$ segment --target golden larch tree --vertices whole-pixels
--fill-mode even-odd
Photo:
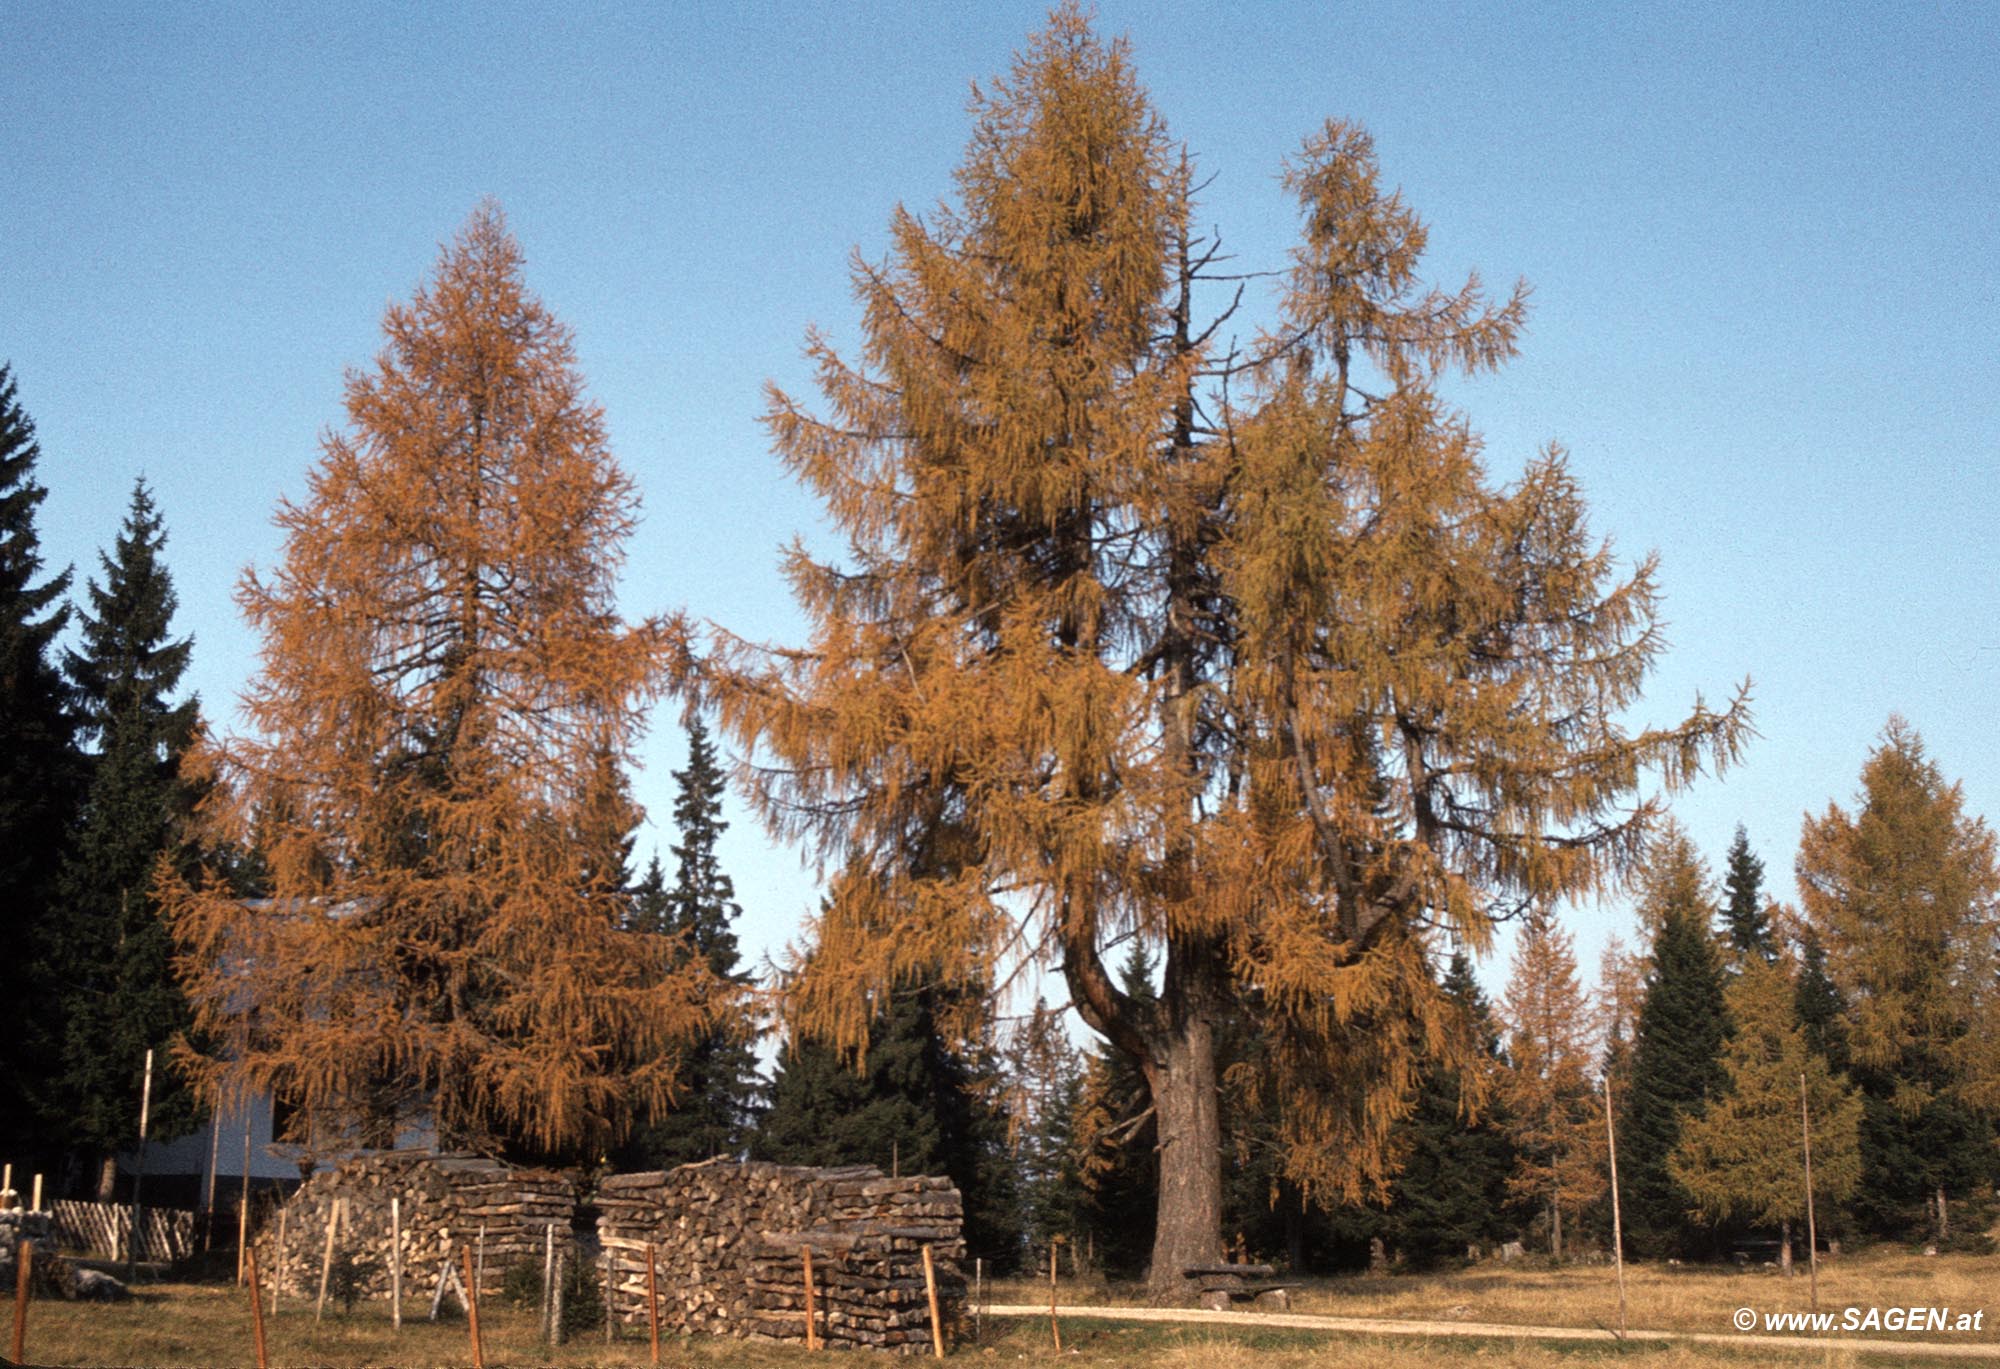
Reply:
[[[269,875],[260,897],[239,900],[219,882],[164,881],[200,1038],[216,1049],[187,1059],[210,1093],[265,1087],[296,1109],[290,1139],[321,1149],[391,1142],[400,1128],[430,1120],[444,1145],[567,1151],[601,1145],[620,1131],[633,1098],[660,1102],[675,1073],[677,1048],[728,1000],[698,957],[673,957],[664,939],[621,930],[624,841],[638,819],[621,774],[643,716],[685,648],[678,620],[621,621],[613,601],[615,575],[637,512],[635,489],[608,449],[602,412],[586,395],[569,333],[522,284],[520,251],[491,203],[475,211],[411,302],[390,307],[378,362],[346,379],[347,427],[325,436],[306,500],[279,504],[283,559],[272,573],[245,572],[238,603],[262,639],[260,666],[242,701],[252,734],[204,745],[195,763],[221,781],[201,814],[213,840],[256,841]]]
[[[1486,481],[1472,432],[1433,392],[1442,371],[1491,367],[1511,354],[1526,300],[1422,285],[1423,223],[1379,182],[1367,135],[1338,123],[1308,141],[1286,178],[1305,223],[1276,328],[1243,357],[1217,351],[1220,320],[1195,318],[1218,248],[1191,232],[1191,172],[1135,79],[1123,43],[1101,43],[1075,5],[1064,5],[1000,80],[976,94],[956,203],[895,217],[886,261],[853,263],[865,338],[858,361],[811,336],[824,415],[774,390],[767,422],[780,457],[821,500],[848,547],[841,563],[792,550],[785,567],[812,629],[807,647],[785,651],[721,637],[710,678],[725,723],[748,749],[753,795],[774,830],[811,841],[829,874],[830,898],[786,991],[786,1012],[806,1030],[852,1041],[866,1032],[868,1001],[895,983],[986,975],[1014,955],[1055,968],[1084,1021],[1140,1067],[1157,1115],[1161,1178],[1151,1280],[1162,1291],[1222,1253],[1217,1027],[1248,1011],[1264,1041],[1261,1087],[1285,1099],[1280,1131],[1290,1177],[1317,1196],[1383,1192],[1390,1138],[1427,1058],[1468,1061],[1472,1034],[1437,982],[1442,936],[1485,947],[1491,917],[1615,878],[1659,809],[1639,788],[1650,766],[1669,789],[1732,754],[1746,726],[1740,706],[1636,734],[1620,724],[1658,650],[1651,563],[1620,579],[1608,549],[1589,540],[1576,484],[1552,452],[1504,491]],[[1120,990],[1103,956],[1131,934],[1159,953],[1161,993],[1143,1001]]]
[[[1597,1200],[1607,1189],[1607,1139],[1600,1099],[1593,1087],[1596,1041],[1586,1000],[1579,984],[1572,937],[1539,909],[1522,926],[1500,1010],[1506,1030],[1507,1064],[1498,1078],[1506,1129],[1519,1157],[1508,1187],[1512,1196],[1543,1208],[1548,1217],[1551,1254],[1560,1259],[1563,1252],[1563,1216]]]
[[[1861,788],[1852,811],[1835,804],[1804,823],[1795,868],[1806,921],[1826,949],[1828,974],[1843,998],[1853,1077],[1869,1103],[1864,1139],[1863,1219],[1884,1230],[1907,1226],[1889,1211],[1926,1206],[1941,1240],[1949,1235],[1948,1193],[1985,1184],[1990,1173],[1994,1118],[2000,1115],[2000,845],[1983,819],[1965,812],[1961,785],[1948,781],[1906,719],[1892,717],[1861,771]]]

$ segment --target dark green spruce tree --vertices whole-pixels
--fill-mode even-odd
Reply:
[[[1724,882],[1723,927],[1733,955],[1738,962],[1753,954],[1767,961],[1775,959],[1777,948],[1764,903],[1763,884],[1764,864],[1750,849],[1745,828],[1739,823],[1727,855],[1727,871]]]
[[[1511,1225],[1506,1216],[1508,1178],[1516,1161],[1494,1109],[1498,1103],[1490,1097],[1478,1115],[1468,1116],[1465,1082],[1457,1071],[1431,1067],[1425,1074],[1416,1106],[1403,1128],[1407,1154],[1388,1209],[1385,1238],[1413,1267],[1426,1268],[1464,1257],[1470,1245],[1489,1246],[1505,1238]],[[1500,1031],[1464,952],[1455,953],[1443,983],[1448,994],[1467,1013],[1488,1066],[1497,1069],[1501,1058]]]
[[[1713,1242],[1713,1234],[1688,1217],[1694,1202],[1671,1177],[1666,1162],[1679,1139],[1682,1122],[1725,1088],[1727,1077],[1720,1053],[1727,1031],[1723,970],[1711,931],[1715,915],[1705,871],[1691,843],[1678,827],[1670,827],[1656,840],[1641,875],[1642,919],[1655,930],[1628,1085],[1619,1107],[1618,1145],[1625,1239],[1629,1252],[1647,1258],[1704,1254]]]
[[[54,970],[40,956],[58,935],[54,913],[59,861],[82,794],[69,687],[57,667],[52,646],[68,621],[69,570],[45,578],[35,515],[47,492],[34,477],[40,453],[32,420],[20,405],[11,368],[0,364],[0,931],[10,952],[0,959],[0,991],[17,1012],[13,1029],[0,1035],[0,1094],[15,1102],[0,1110],[0,1144],[17,1163],[53,1170],[57,1157],[43,1121],[58,1104],[53,1087],[60,1072],[62,1036],[52,996]]]
[[[1808,1048],[1826,1059],[1833,1072],[1848,1073],[1852,1063],[1847,1041],[1844,1001],[1828,971],[1826,947],[1817,930],[1808,925],[1801,932],[1799,938],[1799,967],[1795,988],[1795,1008],[1806,1036]]]
[[[1142,1073],[1126,1054],[1101,1043],[1087,1064],[1084,1105],[1092,1121],[1080,1131],[1092,1144],[1084,1159],[1086,1192],[1083,1214],[1087,1244],[1100,1267],[1119,1277],[1137,1277],[1144,1274],[1154,1240],[1158,1175],[1158,1136],[1149,1092]],[[1121,990],[1137,1003],[1149,1004],[1157,1000],[1152,960],[1143,942],[1135,936],[1120,970]]]
[[[740,968],[740,951],[733,925],[740,914],[731,879],[721,868],[715,847],[727,826],[721,815],[725,783],[715,749],[699,716],[688,719],[689,758],[686,767],[673,773],[678,786],[673,816],[680,840],[670,848],[677,864],[674,884],[665,888],[657,855],[631,896],[632,917],[636,928],[681,936],[689,954],[704,957],[718,977],[742,985],[750,981]],[[671,1109],[640,1124],[620,1158],[633,1168],[662,1168],[745,1152],[760,1104],[761,1086],[748,1022],[734,1019],[720,1022],[690,1049]]]
[[[59,969],[62,1067],[55,1092],[69,1146],[101,1165],[136,1139],[139,1119],[139,1084],[146,1052],[155,1052],[150,1137],[163,1140],[185,1131],[198,1119],[194,1101],[170,1067],[170,1044],[190,1025],[189,1009],[171,970],[172,940],[151,890],[162,857],[193,865],[187,825],[197,793],[179,774],[180,761],[198,726],[198,701],[176,697],[192,651],[192,639],[172,635],[177,599],[162,553],[167,539],[161,516],[141,479],[111,554],[100,556],[102,579],[89,582],[79,649],[64,653],[88,753],[89,781],[82,813],[58,880],[62,921],[46,956]]]
[[[752,1144],[753,1159],[822,1166],[872,1164],[889,1173],[948,1175],[963,1196],[968,1253],[985,1258],[990,1269],[1005,1273],[1017,1265],[1023,1238],[1023,1220],[1004,1114],[998,1099],[999,1070],[990,1052],[974,1044],[948,1041],[939,1028],[949,990],[932,986],[899,990],[875,1015],[865,1059],[811,1037],[795,1041],[781,1053],[767,1111]]]

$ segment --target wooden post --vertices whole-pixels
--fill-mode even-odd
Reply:
[[[335,1198],[330,1205],[322,1263],[318,1286],[318,1297],[315,1310],[315,1323],[321,1322],[328,1292],[331,1266],[344,1199]]]
[[[806,1345],[809,1352],[819,1348],[816,1325],[815,1297],[811,1248],[809,1244],[801,1247],[804,1284]]]
[[[616,1322],[614,1314],[614,1298],[616,1287],[613,1256],[609,1249],[603,1251],[604,1273],[604,1291],[603,1295],[604,1317],[604,1339],[607,1346],[614,1342]]]
[[[128,1248],[128,1282],[136,1273],[136,1263],[145,1244],[143,1212],[143,1185],[150,1106],[150,1089],[153,1071],[154,1050],[149,1048],[145,1054],[138,1136],[138,1148],[134,1179],[133,1209],[133,1232]]]
[[[486,1235],[486,1223],[482,1220],[477,1235],[475,1281],[483,1281],[484,1263],[484,1246]]]
[[[1627,1332],[1627,1303],[1622,1261],[1622,1219],[1617,1171],[1615,1132],[1613,1120],[1613,1102],[1611,1081],[1608,1074],[1604,1081],[1605,1109],[1613,1215],[1613,1244],[1619,1295],[1619,1335],[1622,1340]]]
[[[1802,1132],[1804,1154],[1806,1207],[1808,1224],[1810,1307],[1817,1310],[1817,1256],[1816,1225],[1811,1166],[1810,1133],[1810,1120],[1805,1073],[1800,1073]]]
[[[25,1341],[31,1279],[33,1241],[23,1240],[17,1245],[17,1281],[11,1349],[12,1361],[16,1365],[25,1363]]]
[[[286,1257],[286,1226],[288,1215],[288,1206],[280,1206],[280,1219],[276,1246],[278,1263],[275,1272],[272,1294],[271,1307],[273,1318],[277,1314],[284,1277],[284,1269]]]
[[[551,1340],[554,1345],[562,1345],[565,1339],[563,1326],[564,1304],[564,1278],[566,1266],[567,1252],[558,1252],[555,1263],[555,1276],[553,1286],[551,1314]]]
[[[974,1304],[975,1326],[975,1345],[983,1344],[983,1257],[977,1257],[975,1263],[975,1283]]]
[[[243,1148],[239,1208],[237,1279],[239,1286],[245,1282],[245,1252],[248,1242],[248,1211],[250,1195],[250,1166],[251,1156],[250,1119],[247,1106],[244,1110],[243,1133]]]
[[[540,1313],[542,1337],[546,1345],[554,1343],[552,1320],[554,1263],[553,1223],[548,1221],[545,1225],[545,1250]]]
[[[402,1256],[400,1234],[400,1196],[391,1195],[391,1247],[390,1256],[392,1319],[392,1329],[401,1330]]]
[[[471,1282],[466,1293],[466,1302],[469,1324],[469,1331],[474,1369],[484,1369],[483,1354],[478,1313],[479,1289],[477,1284],[473,1250],[463,1249],[463,1257],[466,1273]]]
[[[219,1160],[220,1106],[212,1110],[209,1125],[211,1136],[211,1146],[208,1163],[203,1238],[201,1248],[205,1256],[211,1248],[213,1238],[216,1179]]]
[[[945,1353],[934,1267],[933,1251],[929,1244],[925,1244],[922,1249],[924,1271],[934,1350],[937,1359],[944,1359]]]
[[[1055,1351],[1058,1355],[1063,1351],[1057,1314],[1057,1267],[1056,1262],[1058,1253],[1057,1238],[1052,1237],[1050,1243],[1050,1310],[1052,1335]]]
[[[258,1274],[253,1250],[245,1253],[253,1323],[257,1369],[267,1369],[268,1362],[265,1327]]]
[[[36,1173],[33,1178],[33,1196],[30,1210],[39,1213],[42,1209],[43,1185],[43,1177],[42,1173]]]
[[[13,1204],[12,1165],[9,1161],[0,1167],[0,1210],[12,1209]]]
[[[655,1366],[659,1365],[659,1312],[657,1290],[655,1246],[649,1241],[647,1247],[647,1298],[650,1335],[650,1364]]]

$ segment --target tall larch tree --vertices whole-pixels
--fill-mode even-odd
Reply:
[[[671,848],[677,867],[672,888],[661,887],[657,858],[635,895],[635,909],[641,918],[662,918],[662,928],[681,942],[675,953],[702,958],[718,981],[745,988],[750,978],[742,972],[734,923],[740,915],[731,878],[722,870],[716,847],[728,824],[721,817],[725,784],[716,750],[699,716],[691,716],[687,724],[689,755],[685,768],[674,772],[677,789],[673,818],[680,840]],[[634,1169],[661,1168],[744,1152],[758,1110],[761,1085],[753,1043],[755,1024],[747,1013],[724,1015],[688,1049],[671,1106],[642,1125],[625,1148],[624,1157]]]
[[[1590,1013],[1578,979],[1572,937],[1543,910],[1532,911],[1517,941],[1501,1011],[1507,1030],[1507,1067],[1497,1079],[1506,1128],[1517,1157],[1508,1186],[1511,1197],[1547,1217],[1551,1255],[1562,1258],[1565,1213],[1572,1217],[1606,1190],[1605,1131],[1592,1081],[1595,1049]]]
[[[68,848],[59,882],[62,923],[47,959],[61,968],[63,1024],[62,1115],[70,1142],[100,1167],[137,1137],[140,1106],[138,1080],[149,1049],[160,1062],[151,1097],[150,1134],[167,1138],[194,1122],[193,1102],[168,1064],[170,1045],[188,1025],[188,1009],[171,969],[172,939],[152,890],[161,858],[193,871],[188,826],[196,794],[178,771],[198,725],[198,700],[175,697],[190,660],[193,640],[172,635],[177,599],[165,560],[166,528],[143,480],[137,484],[112,554],[100,555],[102,579],[89,582],[79,649],[64,653],[88,753],[90,779],[78,828]]]
[[[1823,1057],[1811,1051],[1796,1016],[1793,983],[1783,967],[1758,957],[1747,960],[1725,993],[1734,1030],[1722,1055],[1727,1084],[1702,1115],[1686,1118],[1667,1165],[1672,1179],[1713,1222],[1743,1222],[1780,1231],[1782,1268],[1791,1273],[1793,1232],[1804,1229],[1806,1215],[1805,1123],[1811,1117],[1812,1191],[1822,1217],[1854,1191],[1861,1174],[1859,1143],[1861,1100],[1844,1077],[1831,1072]]]
[[[1804,823],[1796,869],[1806,919],[1825,946],[1826,969],[1845,1006],[1845,1042],[1865,1103],[1862,1143],[1865,1172],[1856,1207],[1861,1220],[1882,1234],[1950,1236],[1950,1199],[1993,1181],[1995,1157],[1993,1118],[2000,1102],[1992,997],[1995,984],[2000,880],[1994,835],[1982,820],[1964,813],[1961,787],[1946,780],[1913,727],[1893,717],[1861,770],[1861,788],[1852,812],[1834,804]]]
[[[586,396],[569,333],[523,285],[521,252],[490,202],[473,213],[410,303],[390,306],[377,363],[347,376],[345,430],[327,433],[303,503],[281,502],[282,560],[272,573],[246,572],[238,602],[264,644],[242,706],[254,732],[201,749],[195,763],[219,784],[200,812],[211,831],[240,836],[256,821],[269,856],[268,896],[242,902],[215,881],[171,881],[166,889],[196,1022],[215,1053],[186,1057],[208,1092],[266,1087],[295,1108],[292,1139],[321,1151],[390,1142],[410,1123],[432,1122],[444,1146],[585,1154],[619,1137],[633,1098],[664,1106],[687,1042],[707,1029],[729,995],[704,960],[672,961],[670,940],[624,931],[623,853],[636,818],[617,773],[685,645],[677,620],[621,621],[612,598],[623,545],[636,520],[636,492],[607,447],[602,410]]]
[[[849,551],[840,565],[795,550],[785,567],[812,627],[807,648],[779,652],[724,638],[712,674],[724,722],[760,761],[758,801],[776,831],[810,839],[830,874],[831,904],[810,930],[819,954],[791,986],[786,1010],[807,1029],[858,1043],[870,994],[899,981],[948,979],[1018,953],[1060,972],[1082,1020],[1138,1065],[1148,1084],[1162,1144],[1151,1280],[1162,1294],[1222,1252],[1218,1029],[1236,1013],[1255,1015],[1289,1177],[1326,1199],[1385,1191],[1390,1137],[1427,1060],[1477,1052],[1431,970],[1435,939],[1454,933],[1476,951],[1496,914],[1616,879],[1659,810],[1641,775],[1673,787],[1732,754],[1743,732],[1739,706],[1637,734],[1620,726],[1659,648],[1650,562],[1625,579],[1587,531],[1577,486],[1554,451],[1506,490],[1488,483],[1469,427],[1436,397],[1441,375],[1490,369],[1512,354],[1526,299],[1422,284],[1423,222],[1380,181],[1367,135],[1338,123],[1307,140],[1285,177],[1304,226],[1273,329],[1239,357],[1214,347],[1220,324],[1195,317],[1217,249],[1191,233],[1190,171],[1134,77],[1124,44],[1100,42],[1077,7],[1065,4],[1001,79],[976,93],[955,203],[894,217],[887,260],[853,266],[866,340],[856,361],[811,338],[826,417],[774,392],[767,422],[781,458],[825,504]],[[1136,931],[1160,955],[1161,993],[1149,1004],[1120,991],[1105,950]]]
[[[20,403],[11,366],[0,365],[0,920],[16,953],[4,957],[0,986],[11,1004],[47,1003],[50,968],[33,951],[62,936],[54,905],[58,861],[81,794],[81,776],[68,684],[59,670],[54,644],[68,622],[69,569],[46,578],[35,515],[48,491],[35,479],[40,453],[34,422]],[[0,1047],[0,1084],[17,1103],[0,1122],[0,1137],[23,1162],[34,1155],[53,1168],[54,1156],[40,1121],[61,1110],[52,1084],[60,1069],[59,1014],[29,1012]]]
[[[1618,1104],[1618,1141],[1624,1232],[1629,1251],[1650,1259],[1696,1253],[1706,1241],[1704,1230],[1689,1218],[1693,1203],[1667,1167],[1683,1126],[1721,1092],[1726,1082],[1721,1056],[1728,1025],[1721,960],[1712,930],[1715,908],[1707,867],[1685,832],[1676,824],[1667,824],[1650,847],[1640,879],[1639,916],[1654,933],[1628,1084]]]
[[[1738,962],[1753,955],[1768,961],[1775,958],[1778,950],[1763,890],[1764,864],[1751,850],[1745,828],[1739,823],[1726,857],[1726,872],[1724,880],[1723,926],[1732,958]]]

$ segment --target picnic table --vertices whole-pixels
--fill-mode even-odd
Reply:
[[[1194,1283],[1199,1305],[1212,1310],[1226,1310],[1234,1302],[1251,1302],[1254,1306],[1284,1310],[1289,1310],[1289,1292],[1296,1284],[1272,1282],[1276,1274],[1275,1268],[1267,1264],[1217,1264],[1183,1267],[1183,1277]]]

